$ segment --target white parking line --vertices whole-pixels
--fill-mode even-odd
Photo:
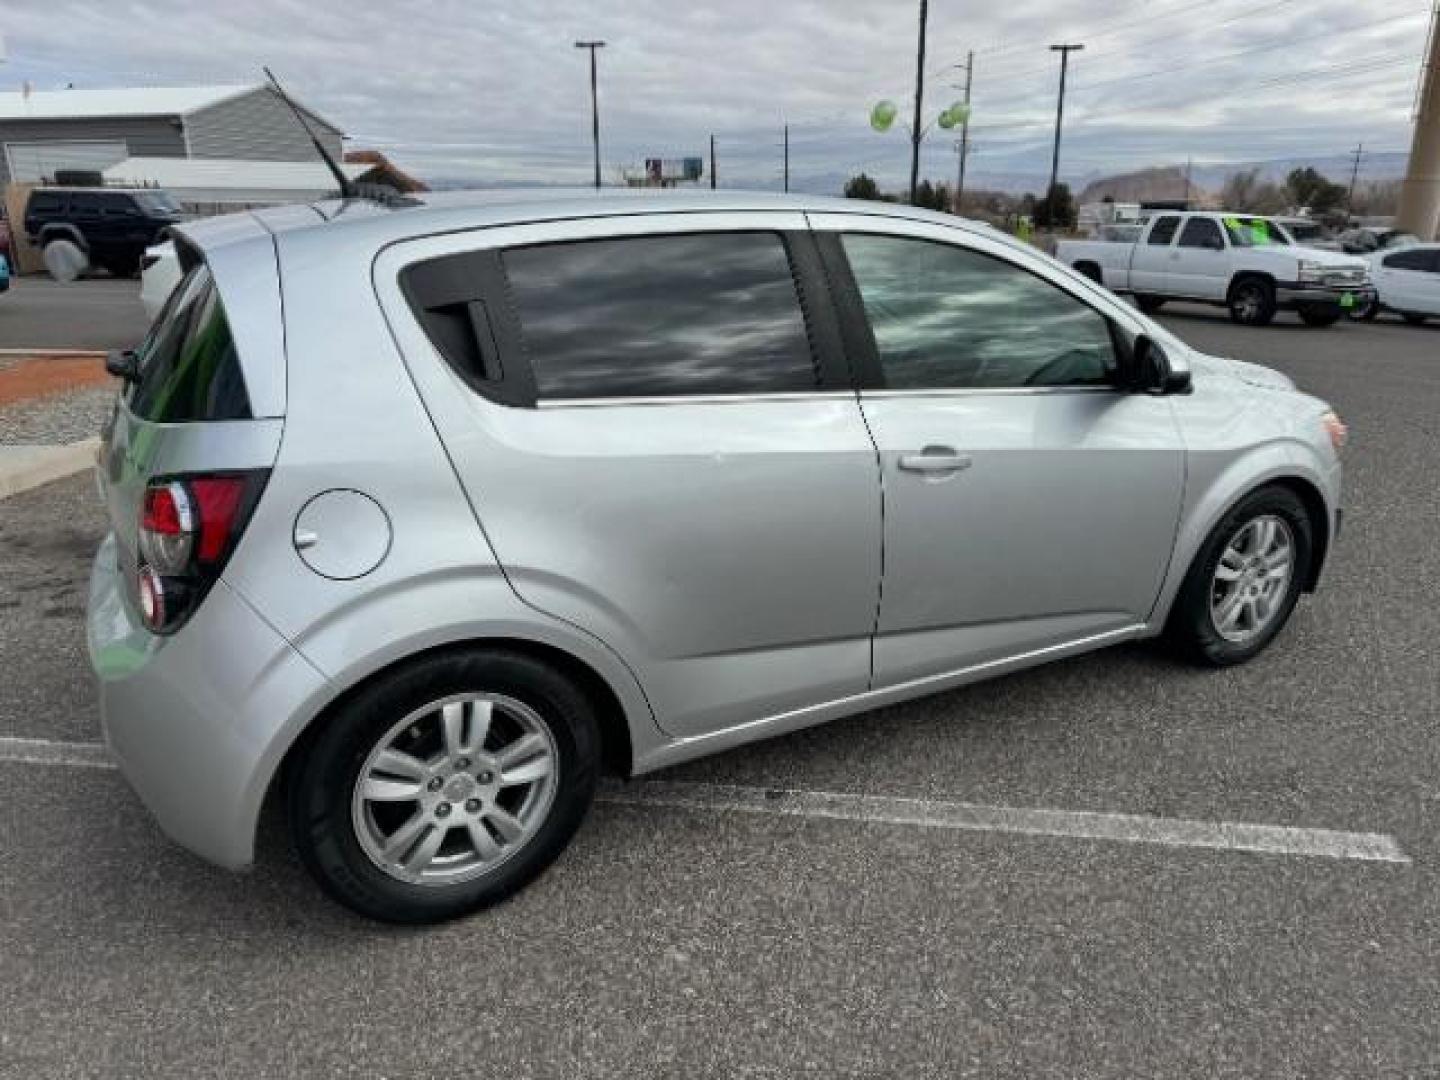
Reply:
[[[106,748],[102,743],[61,742],[46,740],[12,737],[0,737],[0,761],[36,764],[53,764],[102,768],[112,768],[116,767]]]
[[[616,805],[655,806],[829,819],[884,825],[1049,836],[1337,859],[1408,864],[1412,861],[1393,838],[1384,834],[1226,822],[1213,822],[1112,813],[991,806],[952,801],[813,791],[643,780],[628,784],[607,784],[600,790],[597,801]],[[0,762],[115,768],[103,744],[0,737]]]
[[[601,801],[627,805],[664,806],[831,819],[928,828],[1026,834],[1328,858],[1409,864],[1411,860],[1392,837],[1381,834],[1223,822],[1210,822],[1123,814],[989,806],[957,802],[868,795],[652,781],[602,792]]]

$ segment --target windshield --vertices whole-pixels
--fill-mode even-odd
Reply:
[[[1223,219],[1226,231],[1230,238],[1232,246],[1240,248],[1272,246],[1289,246],[1292,242],[1279,225],[1264,218],[1227,216]]]
[[[144,210],[161,213],[178,214],[182,211],[179,204],[170,193],[162,191],[136,193],[134,197],[137,202]]]

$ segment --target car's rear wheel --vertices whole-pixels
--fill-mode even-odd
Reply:
[[[513,652],[480,651],[431,656],[380,677],[344,702],[329,716],[291,773],[289,787],[290,822],[302,860],[329,894],[361,914],[391,922],[428,923],[464,915],[504,899],[539,875],[560,853],[578,828],[593,796],[599,764],[598,727],[587,696],[554,669],[531,657]]]
[[[1246,496],[1217,523],[1197,553],[1174,604],[1166,632],[1171,643],[1191,659],[1212,666],[1225,666],[1245,662],[1265,649],[1288,620],[1309,573],[1314,550],[1312,525],[1306,508],[1297,495],[1286,487],[1268,486]]]
[[[1342,316],[1342,309],[1335,305],[1308,305],[1300,308],[1298,312],[1301,319],[1307,326],[1316,327],[1328,327],[1337,323]]]
[[[1232,286],[1227,297],[1227,305],[1231,318],[1237,323],[1250,326],[1266,326],[1272,321],[1276,312],[1276,299],[1273,285],[1264,279],[1251,277],[1241,279]]]
[[[1406,323],[1417,326],[1422,325],[1426,322],[1427,316],[1423,314],[1413,313],[1402,313],[1402,317]]]
[[[1135,298],[1137,305],[1141,311],[1147,314],[1153,314],[1159,311],[1165,305],[1165,298],[1159,296],[1144,294],[1137,294]]]

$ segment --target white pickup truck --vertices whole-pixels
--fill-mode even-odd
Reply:
[[[1142,310],[1154,312],[1169,298],[1226,305],[1235,321],[1256,327],[1269,324],[1278,310],[1294,310],[1307,325],[1332,326],[1347,310],[1372,304],[1375,294],[1366,261],[1354,256],[1297,245],[1279,224],[1267,218],[1224,212],[1160,212],[1150,219],[1137,242],[1129,244],[1094,241],[1060,241],[1056,258],[1114,291],[1133,294]]]

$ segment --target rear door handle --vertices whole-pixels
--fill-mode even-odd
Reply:
[[[972,463],[972,458],[968,455],[959,454],[947,448],[928,448],[920,454],[901,455],[898,461],[899,467],[904,470],[927,473],[952,472],[968,468]]]

